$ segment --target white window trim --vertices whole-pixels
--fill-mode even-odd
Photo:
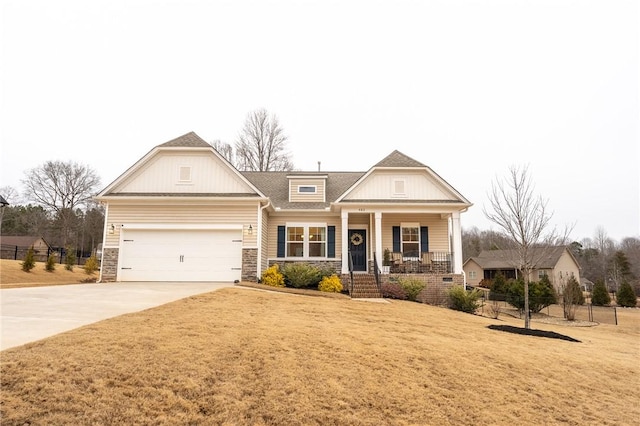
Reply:
[[[412,223],[400,223],[400,247],[403,254],[404,252],[403,228],[418,228],[418,240],[416,241],[418,245],[418,260],[421,256],[421,242],[420,223],[416,223],[410,222]],[[412,257],[405,257],[403,256],[405,260],[416,260]],[[415,243],[412,240],[411,243]]]
[[[288,229],[291,227],[303,227],[303,256],[299,257],[295,256],[285,256],[285,259],[300,260],[308,260],[327,259],[328,245],[328,227],[327,223],[303,223],[297,222],[291,223],[287,222],[285,225],[285,253],[288,253],[288,245],[290,242],[288,239]],[[321,227],[325,228],[324,256],[309,256],[309,227]]]
[[[188,165],[182,165],[178,166],[178,177],[177,175],[178,184],[191,184],[193,181],[193,174],[192,167]],[[182,178],[183,172],[183,170],[188,170],[188,179],[184,179]]]
[[[317,194],[317,185],[298,185],[297,190],[298,194]],[[313,188],[313,191],[303,191],[299,190],[302,188]]]
[[[405,198],[407,197],[406,188],[406,179],[404,178],[394,178],[391,183],[392,187],[391,188],[391,196],[395,198]],[[398,183],[402,183],[402,187],[403,191],[402,192],[398,192],[396,191],[397,185]]]

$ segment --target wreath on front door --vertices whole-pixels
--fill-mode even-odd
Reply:
[[[358,246],[362,244],[364,240],[363,236],[359,233],[353,233],[351,237],[351,242],[354,246]]]

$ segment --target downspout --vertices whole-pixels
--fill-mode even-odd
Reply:
[[[262,239],[263,217],[263,211],[271,205],[271,201],[268,200],[267,204],[263,206],[259,207],[259,217],[257,233],[258,232],[257,238],[258,248],[257,258],[258,256],[257,263],[257,279],[259,280],[261,276],[262,266]]]

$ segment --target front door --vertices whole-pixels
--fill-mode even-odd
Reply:
[[[366,238],[366,230],[362,229],[349,229],[349,250],[352,256],[353,268],[354,271],[367,271]]]

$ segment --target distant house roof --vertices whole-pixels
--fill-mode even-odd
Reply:
[[[518,259],[517,254],[515,250],[484,250],[476,257],[469,258],[485,269],[513,269],[515,266],[513,261]],[[553,269],[563,253],[567,248],[563,246],[532,248],[532,258],[536,260],[536,269]]]
[[[44,238],[35,236],[7,236],[3,235],[1,238],[2,245],[8,245],[21,247],[26,248],[34,246],[37,242],[41,240],[46,246],[50,247]]]
[[[3,207],[9,205],[9,204],[6,200],[1,194],[0,197],[0,206]]]
[[[159,145],[159,147],[206,147],[211,148],[211,145],[198,136],[195,132],[190,132],[179,137]]]

